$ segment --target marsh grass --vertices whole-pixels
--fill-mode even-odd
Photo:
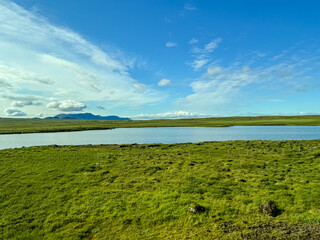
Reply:
[[[51,146],[0,150],[0,239],[236,239],[320,239],[320,221],[320,140],[312,141],[250,141],[210,142],[190,144],[116,145],[82,146]],[[260,203],[274,200],[281,212],[277,217],[263,215],[259,210]],[[203,210],[193,214],[188,212],[189,206],[201,206]]]

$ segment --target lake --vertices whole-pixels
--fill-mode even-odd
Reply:
[[[320,139],[320,126],[234,126],[230,127],[176,127],[142,128],[120,128],[109,130],[98,130],[71,132],[41,133],[0,135],[0,149],[47,145],[74,145],[97,144],[111,144],[152,143],[180,143],[191,142],[214,141],[241,140],[303,140]]]

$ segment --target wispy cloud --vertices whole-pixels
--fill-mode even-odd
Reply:
[[[168,79],[162,79],[158,82],[158,86],[162,87],[167,85],[170,84],[171,81]]]
[[[260,58],[267,56],[268,54],[264,52],[257,52],[256,56]]]
[[[194,46],[192,47],[191,52],[193,56],[194,60],[193,61],[188,63],[193,69],[197,71],[204,67],[211,61],[212,61],[211,54],[218,46],[219,44],[222,40],[221,38],[217,38],[211,41],[206,44],[201,48]]]
[[[165,17],[164,20],[165,22],[172,23],[172,19],[171,19],[167,17]]]
[[[153,114],[140,114],[136,116],[133,116],[130,118],[135,119],[167,119],[184,118],[195,118],[208,117],[210,116],[209,115],[205,115],[200,113],[189,112],[185,111],[172,111],[174,112],[169,112]],[[214,115],[210,115],[211,116],[215,116]]]
[[[253,82],[256,78],[256,74],[249,70],[244,68],[235,70],[225,69],[219,68],[214,68],[220,71],[209,69],[205,78],[194,81],[190,85],[194,93],[189,95],[185,98],[180,100],[180,102],[193,107],[198,106],[201,108],[208,108],[209,106],[213,107],[212,106],[226,103],[228,100],[232,99],[233,95],[240,89]]]
[[[191,41],[190,39],[188,43],[191,44],[195,44],[199,42],[199,40],[195,38],[192,38]]]
[[[203,48],[193,47],[191,50],[192,53],[197,54],[208,54],[213,52],[218,46],[218,45],[222,40],[222,38],[217,38],[213,40],[203,46]]]
[[[195,6],[189,3],[187,3],[184,5],[184,9],[190,11],[198,10]]]
[[[177,45],[177,43],[175,42],[166,42],[166,47],[176,47]]]
[[[101,110],[105,110],[106,109],[102,106],[97,106],[97,108]]]
[[[211,66],[207,68],[207,75],[212,76],[216,75],[214,74],[219,74],[223,72],[223,68],[218,66]]]
[[[12,107],[18,107],[33,106],[39,106],[44,105],[40,102],[30,101],[13,101],[11,104]]]
[[[180,12],[180,16],[183,16],[189,12],[195,11],[199,9],[198,8],[192,4],[190,3],[186,3],[183,8]]]
[[[134,107],[157,103],[163,100],[164,95],[148,86],[143,84],[130,76],[129,70],[137,65],[135,59],[131,59],[115,49],[111,51],[105,51],[70,29],[52,24],[48,20],[34,12],[28,11],[11,1],[3,0],[0,4],[0,85],[3,97],[0,94],[0,110],[4,111],[8,106],[25,107],[28,114],[32,116],[41,112],[47,115],[52,111],[45,107],[49,103],[51,98],[58,102],[68,99],[78,102],[95,101],[104,102],[110,106],[119,106]],[[42,104],[32,106],[27,97],[38,97],[38,103]],[[25,99],[13,99],[5,96],[18,96]],[[58,112],[61,108],[53,108]]]
[[[32,83],[41,84],[52,85],[54,81],[49,78],[35,73],[12,67],[9,67],[5,65],[0,65],[1,81],[2,83],[7,85],[8,86],[12,86],[12,83]]]
[[[295,47],[291,47],[291,48],[286,49],[281,52],[280,54],[276,55],[271,58],[273,60],[277,60],[286,56],[290,51],[291,50]]]
[[[82,69],[79,65],[69,61],[46,54],[45,54],[38,56],[40,57],[40,61],[44,63],[65,71],[67,74],[71,74],[77,81],[82,86],[92,90],[93,91],[100,92],[101,90],[101,86],[100,88],[101,83],[98,78],[94,75],[89,73]]]
[[[2,99],[4,99],[16,102],[17,101],[28,102],[32,102],[36,101],[40,102],[45,100],[45,98],[41,96],[36,96],[28,94],[29,95],[21,94],[23,95],[19,94],[6,93],[2,95],[0,95]]]
[[[245,102],[249,97],[242,99],[240,96],[249,94],[258,97],[257,92],[246,92],[246,89],[252,87],[258,91],[268,92],[268,98],[263,101],[268,102],[281,102],[286,101],[283,99],[279,100],[277,93],[290,95],[299,92],[304,92],[309,91],[317,86],[314,81],[309,81],[312,76],[319,75],[319,70],[317,73],[313,70],[317,69],[316,62],[320,59],[311,54],[292,57],[288,55],[281,61],[276,62],[272,61],[256,64],[251,60],[234,62],[226,67],[219,65],[209,65],[206,72],[202,73],[201,77],[192,81],[190,85],[192,93],[176,101],[177,106],[185,106],[185,109],[198,109],[203,112],[209,112],[213,109],[219,108],[223,106],[230,108],[231,104],[235,108]],[[207,44],[202,49],[194,51],[202,54],[205,50],[217,48],[217,44]],[[198,68],[205,66],[210,60],[205,60],[204,64],[200,64]],[[199,56],[194,62],[193,67],[197,69],[195,64],[197,59],[201,63]],[[260,61],[256,57],[257,54],[254,54],[255,61]]]

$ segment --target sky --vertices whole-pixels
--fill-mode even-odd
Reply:
[[[196,1],[142,0],[95,0],[91,1],[77,0],[0,0],[0,117],[41,117],[54,116],[61,113],[81,113],[88,112],[104,116],[111,115],[125,116],[135,119],[204,117],[320,114],[320,26],[320,1],[284,0],[241,0],[200,0]]]

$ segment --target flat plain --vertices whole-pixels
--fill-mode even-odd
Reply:
[[[112,145],[82,146],[48,146],[0,150],[0,239],[320,239],[320,140],[310,141],[248,141],[208,142],[189,144]],[[259,209],[260,203],[274,201],[278,209],[277,216],[264,215]],[[188,212],[189,207],[199,209],[195,212]]]

